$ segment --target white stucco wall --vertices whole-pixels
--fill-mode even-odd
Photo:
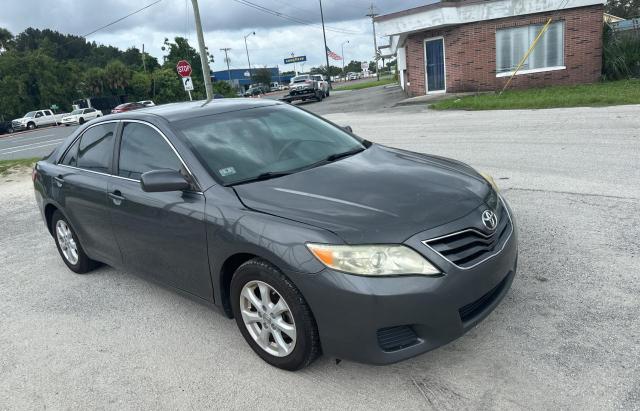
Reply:
[[[391,37],[390,44],[394,53],[398,46],[402,46],[401,38],[403,34],[451,25],[456,25],[482,21],[558,10],[561,6],[565,9],[601,4],[605,4],[607,0],[497,0],[486,2],[469,4],[463,6],[434,8],[416,12],[408,15],[402,15],[376,22],[378,32]]]

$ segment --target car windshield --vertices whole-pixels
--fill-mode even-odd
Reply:
[[[28,112],[27,115],[26,113],[24,117],[26,118],[27,117],[34,117],[36,112],[34,111],[30,111],[32,112]]]
[[[309,79],[309,76],[296,76],[298,77],[294,77],[291,81],[294,83],[298,83],[303,82]]]
[[[73,115],[82,114],[83,112],[83,110],[81,109],[77,110],[74,110],[69,114]]]
[[[207,116],[175,122],[175,127],[186,140],[202,163],[214,177],[229,185],[292,173],[323,164],[364,150],[367,146],[343,130],[305,111],[286,105],[278,105]]]

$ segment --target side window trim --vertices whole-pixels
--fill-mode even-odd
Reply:
[[[56,165],[73,168],[89,172],[105,175],[110,175],[112,174],[107,174],[90,170],[85,169],[80,167],[69,166],[61,163],[64,159],[68,152],[78,140],[82,138],[85,133],[92,128],[97,126],[109,123],[116,123],[116,134],[119,130],[119,127],[121,122],[120,120],[107,120],[90,126],[85,129],[80,135],[76,136],[73,140],[65,149],[63,153],[56,162]],[[112,170],[113,172],[113,165]]]
[[[195,191],[192,192],[202,193],[199,183],[182,157],[171,142],[159,128],[148,122],[140,120],[131,119],[121,120],[118,134],[118,138],[116,142],[117,150],[117,157],[113,156],[117,163],[114,166],[112,177],[138,182],[141,180],[118,176],[120,155],[120,149],[122,142],[122,134],[126,123],[139,123],[148,126],[160,135],[178,159],[188,174],[195,187]]]

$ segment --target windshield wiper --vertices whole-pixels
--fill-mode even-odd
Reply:
[[[341,153],[338,153],[330,155],[326,158],[326,161],[331,162],[338,160],[338,159],[354,155],[359,153],[365,150],[366,149],[361,147],[356,149]]]
[[[251,182],[262,181],[270,179],[285,176],[293,173],[289,171],[273,172],[269,172],[265,172],[258,175],[258,176],[234,182],[228,185],[235,185],[247,183]]]

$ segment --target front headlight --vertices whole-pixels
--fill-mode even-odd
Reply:
[[[402,245],[343,245],[307,244],[308,248],[318,260],[328,267],[340,271],[353,274],[371,276],[404,275],[439,275],[440,271],[414,250]]]
[[[499,189],[493,177],[487,173],[481,172],[478,173],[491,185],[493,189],[497,192],[499,191]]]

